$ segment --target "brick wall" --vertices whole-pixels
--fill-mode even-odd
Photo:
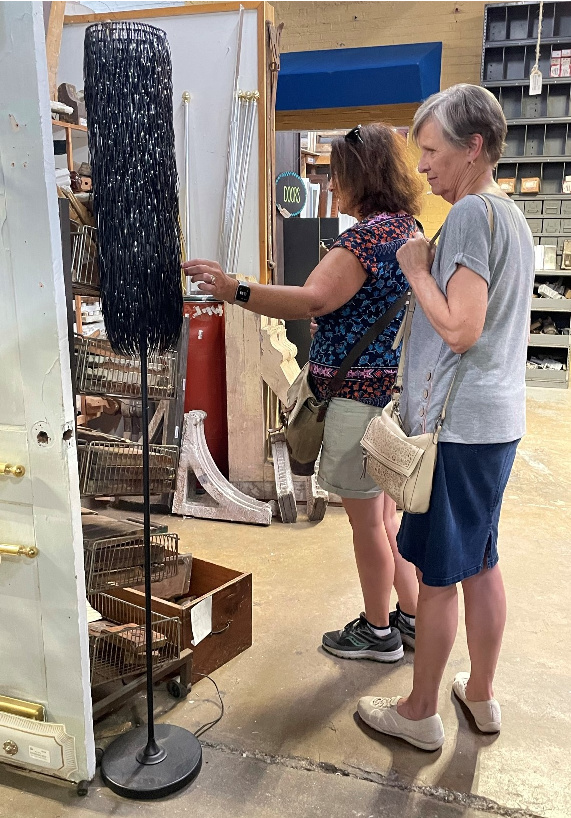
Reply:
[[[392,2],[384,0],[380,2],[271,2],[275,10],[276,23],[285,22],[282,38],[282,52],[441,41],[443,45],[441,88],[445,88],[459,82],[479,83],[483,32],[484,2]]]

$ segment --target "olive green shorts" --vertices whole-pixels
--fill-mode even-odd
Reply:
[[[323,442],[317,479],[320,486],[325,490],[346,498],[368,499],[381,495],[381,490],[369,475],[363,473],[363,454],[360,441],[370,420],[382,412],[381,408],[367,405],[353,400],[342,398],[332,398],[326,414]]]

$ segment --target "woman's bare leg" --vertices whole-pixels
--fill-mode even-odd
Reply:
[[[364,499],[343,498],[343,505],[348,515],[352,529],[355,555],[364,600],[365,616],[370,623],[377,627],[387,627],[391,593],[395,572],[395,563],[391,546],[384,522],[384,498],[382,494],[374,498]]]
[[[424,585],[420,577],[419,597],[416,618],[416,638],[413,683],[411,695],[400,700],[397,709],[403,717],[415,720],[426,718],[437,713],[439,687],[450,652],[456,635],[458,619],[458,599],[456,585],[437,587]]]
[[[471,665],[470,678],[466,687],[466,698],[471,701],[486,701],[493,698],[493,680],[500,651],[506,618],[506,597],[500,568],[497,564],[493,569],[484,568],[480,573],[467,579],[462,582],[465,606],[465,620]]]
[[[401,610],[412,617],[416,614],[419,589],[415,566],[400,555],[397,545],[397,535],[400,524],[397,513],[396,502],[386,494],[384,494],[383,521],[393,555],[394,563],[394,585]]]

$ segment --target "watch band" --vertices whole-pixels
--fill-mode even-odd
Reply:
[[[249,300],[251,292],[250,288],[247,284],[239,283],[235,295],[235,301],[245,303]]]

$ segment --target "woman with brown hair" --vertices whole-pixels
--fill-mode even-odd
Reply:
[[[315,318],[317,325],[310,352],[310,369],[313,391],[320,400],[329,398],[329,387],[345,356],[367,331],[409,288],[396,259],[396,253],[418,230],[413,214],[420,211],[422,184],[408,157],[406,141],[387,125],[377,124],[355,127],[343,137],[333,140],[331,156],[331,190],[337,194],[340,211],[353,216],[358,222],[341,234],[325,257],[311,273],[303,287],[244,284],[226,275],[215,261],[193,260],[182,265],[202,291],[266,316],[293,320]],[[340,496],[352,527],[355,554],[366,611],[342,629],[324,634],[322,644],[329,653],[348,659],[366,658],[382,662],[395,662],[403,656],[403,641],[414,647],[418,584],[413,566],[399,555],[396,543],[398,524],[395,505],[363,471],[360,440],[369,421],[389,402],[400,355],[391,348],[402,316],[401,312],[367,348],[351,368],[340,391],[331,400],[327,411],[318,478],[320,486]],[[394,584],[399,601],[396,610],[389,614],[390,596]]]

